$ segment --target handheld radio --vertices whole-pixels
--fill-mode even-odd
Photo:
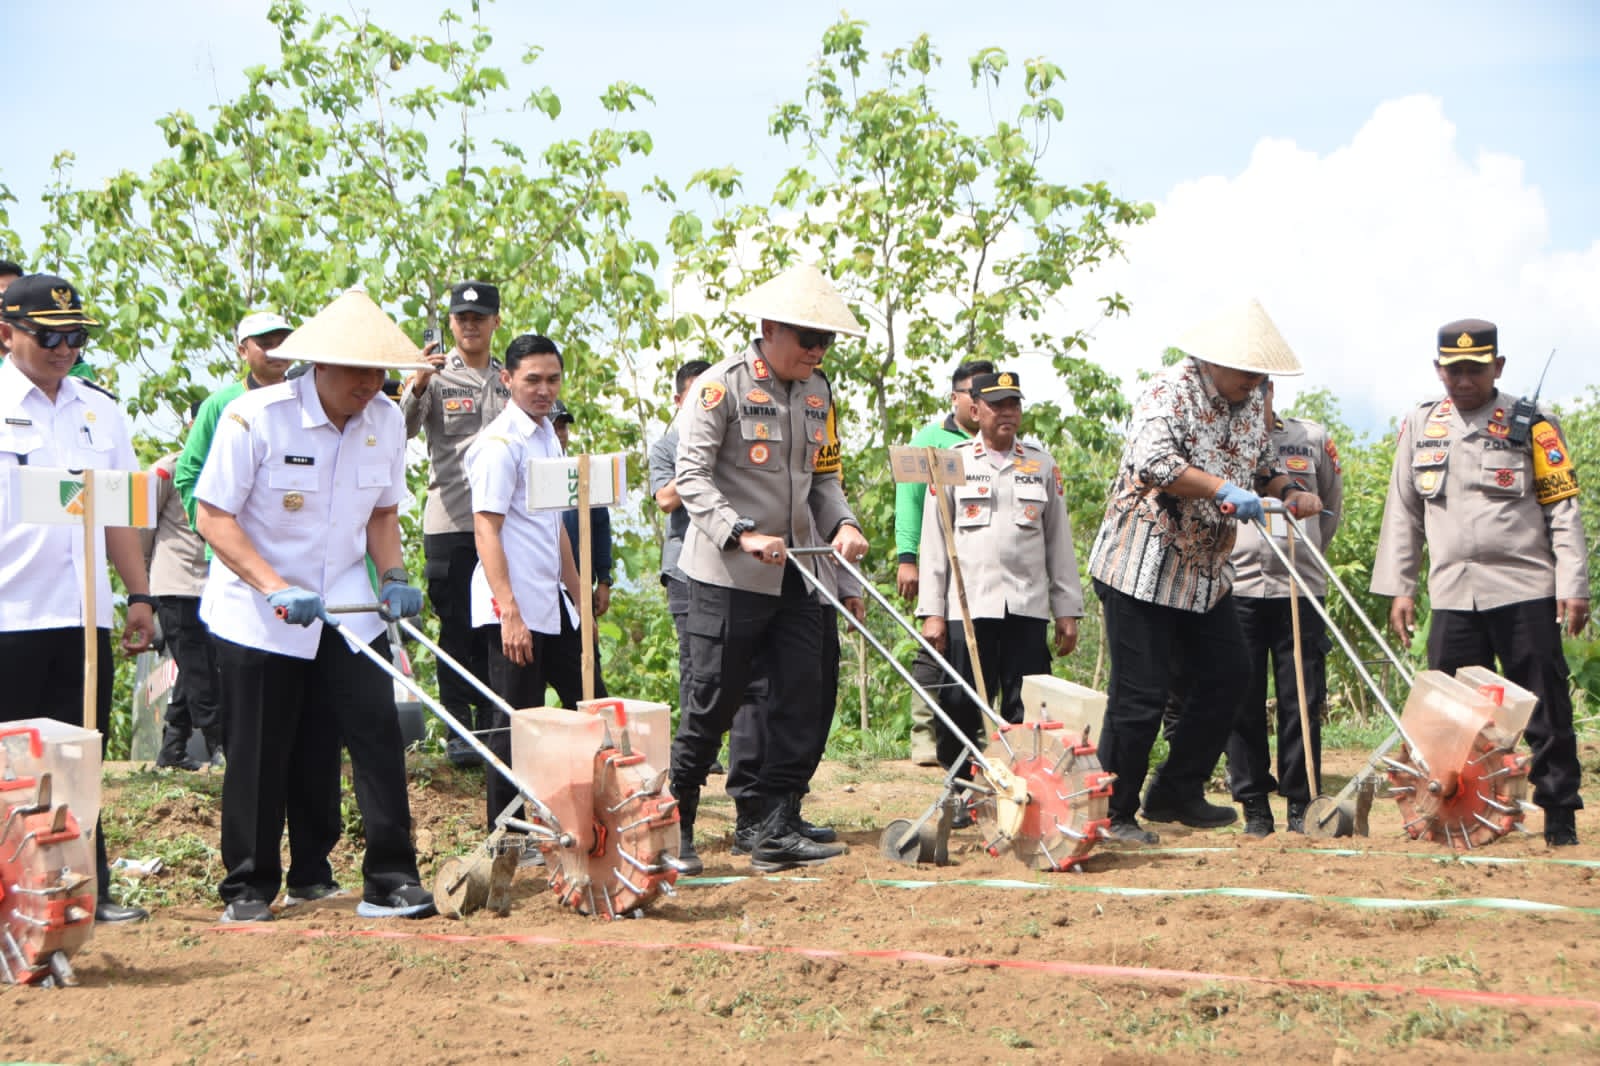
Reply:
[[[1532,424],[1536,414],[1538,398],[1542,390],[1542,385],[1557,349],[1552,349],[1540,377],[1532,399],[1523,398],[1518,400],[1511,411],[1508,439],[1511,443],[1520,446],[1526,444],[1530,437]]]

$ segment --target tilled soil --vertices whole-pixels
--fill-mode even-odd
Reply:
[[[1309,1062],[1574,1062],[1600,1059],[1599,818],[1579,812],[1580,847],[1550,851],[1538,834],[1509,837],[1464,857],[1405,837],[1393,802],[1377,801],[1369,837],[1314,842],[1282,831],[1263,841],[1163,824],[1156,849],[1098,848],[1074,874],[1039,874],[981,851],[976,829],[954,834],[951,866],[906,866],[881,857],[878,831],[893,818],[915,816],[937,796],[939,773],[902,763],[824,766],[807,815],[842,826],[851,852],[827,865],[767,879],[728,853],[731,806],[709,800],[700,820],[706,871],[636,920],[600,923],[559,908],[537,868],[519,872],[511,916],[374,922],[356,917],[354,896],[288,909],[271,925],[219,927],[219,906],[195,892],[134,927],[102,927],[74,962],[82,985],[70,991],[0,988],[0,1061],[133,1063],[348,1061],[352,1052],[384,1063],[605,1062],[1143,1062],[1159,1058],[1291,1056]],[[477,779],[429,761],[414,774],[413,802],[425,867],[474,841],[482,803]],[[207,796],[159,805],[131,835],[144,840],[180,832],[216,841],[214,807]],[[1328,753],[1328,767],[1354,769],[1364,753]],[[360,854],[346,842],[339,855],[347,865]]]

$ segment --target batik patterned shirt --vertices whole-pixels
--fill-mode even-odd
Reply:
[[[1091,550],[1090,576],[1138,600],[1194,612],[1207,612],[1231,590],[1232,570],[1229,558],[1235,539],[1235,519],[1223,515],[1215,500],[1183,498],[1164,491],[1190,466],[1260,492],[1272,478],[1285,474],[1266,426],[1262,395],[1257,391],[1241,404],[1230,404],[1214,387],[1207,365],[1190,358],[1153,377],[1134,405],[1127,438],[1101,527]]]

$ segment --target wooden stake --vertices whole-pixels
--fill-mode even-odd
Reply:
[[[867,687],[868,676],[865,637],[859,630],[855,632],[856,639],[859,670],[858,675],[858,686],[860,730],[867,731],[869,723]]]
[[[83,721],[85,729],[97,731],[98,649],[97,604],[97,575],[99,566],[94,508],[94,470],[86,468],[83,472],[82,503],[82,517],[84,544],[84,585],[83,606],[85,653],[83,699]]]
[[[983,665],[980,660],[954,538],[953,521],[945,487],[935,483],[934,487],[939,509],[941,529],[951,566],[952,581],[955,588],[962,618],[966,644],[972,666],[973,686],[985,706],[989,707],[990,701],[985,685]],[[929,446],[927,453],[930,472],[937,469],[937,450]]]
[[[578,510],[580,577],[580,626],[582,687],[583,699],[587,701],[595,699],[595,668],[594,643],[592,519],[590,511],[591,485],[590,455],[582,454],[577,457],[578,469]]]

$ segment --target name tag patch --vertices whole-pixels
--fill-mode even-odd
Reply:
[[[312,466],[315,462],[315,458],[311,456],[286,455],[284,460],[287,465],[300,466]]]

